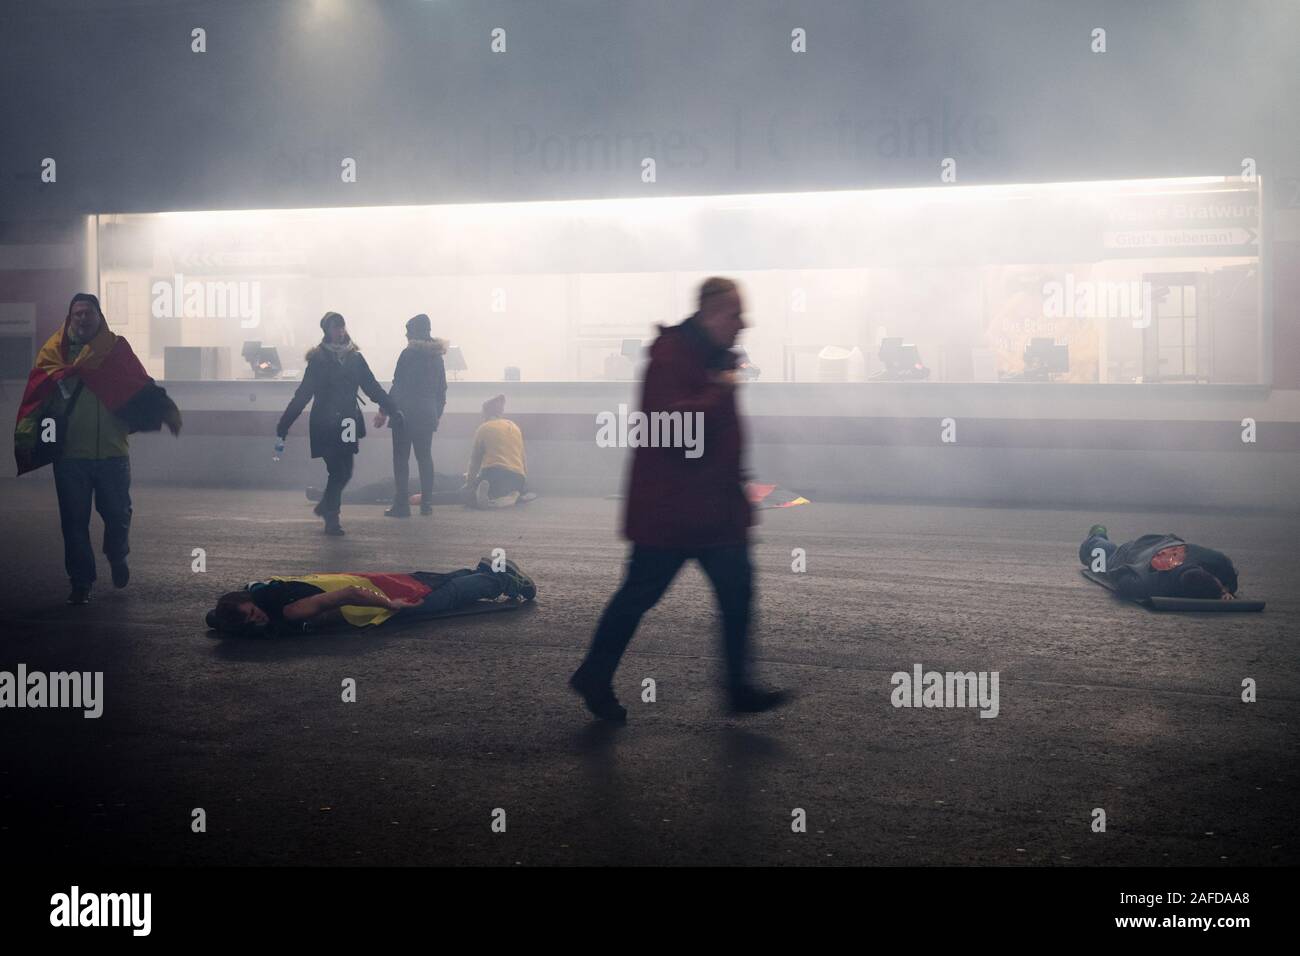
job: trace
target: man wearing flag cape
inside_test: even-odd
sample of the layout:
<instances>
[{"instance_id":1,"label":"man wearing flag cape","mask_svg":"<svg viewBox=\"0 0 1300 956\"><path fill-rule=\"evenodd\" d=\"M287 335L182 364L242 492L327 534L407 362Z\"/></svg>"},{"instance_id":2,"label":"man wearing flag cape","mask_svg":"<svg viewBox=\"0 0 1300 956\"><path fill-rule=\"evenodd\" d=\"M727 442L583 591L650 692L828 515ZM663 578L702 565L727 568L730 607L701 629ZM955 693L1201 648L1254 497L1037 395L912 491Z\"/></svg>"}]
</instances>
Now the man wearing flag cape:
<instances>
[{"instance_id":1,"label":"man wearing flag cape","mask_svg":"<svg viewBox=\"0 0 1300 956\"><path fill-rule=\"evenodd\" d=\"M129 433L158 430L165 424L174 436L181 430L181 415L175 404L145 371L127 341L110 330L95 294L79 293L73 297L63 325L40 349L20 404L15 431L15 456L19 475L52 463L64 541L65 567L71 583L70 604L86 604L97 575L90 530L92 502L104 522L103 550L110 564L114 586L121 588L128 584L129 525L131 519Z\"/></svg>"}]
</instances>

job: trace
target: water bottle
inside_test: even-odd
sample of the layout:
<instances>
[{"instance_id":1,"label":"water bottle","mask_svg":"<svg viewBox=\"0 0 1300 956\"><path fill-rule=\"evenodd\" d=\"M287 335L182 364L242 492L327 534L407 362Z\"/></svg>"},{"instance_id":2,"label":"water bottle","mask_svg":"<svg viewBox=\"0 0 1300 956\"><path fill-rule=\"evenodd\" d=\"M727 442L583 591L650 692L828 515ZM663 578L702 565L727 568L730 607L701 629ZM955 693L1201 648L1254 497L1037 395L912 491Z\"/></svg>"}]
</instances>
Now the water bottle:
<instances>
[{"instance_id":1,"label":"water bottle","mask_svg":"<svg viewBox=\"0 0 1300 956\"><path fill-rule=\"evenodd\" d=\"M277 436L274 448L273 462L279 462L285 449L285 438Z\"/></svg>"}]
</instances>

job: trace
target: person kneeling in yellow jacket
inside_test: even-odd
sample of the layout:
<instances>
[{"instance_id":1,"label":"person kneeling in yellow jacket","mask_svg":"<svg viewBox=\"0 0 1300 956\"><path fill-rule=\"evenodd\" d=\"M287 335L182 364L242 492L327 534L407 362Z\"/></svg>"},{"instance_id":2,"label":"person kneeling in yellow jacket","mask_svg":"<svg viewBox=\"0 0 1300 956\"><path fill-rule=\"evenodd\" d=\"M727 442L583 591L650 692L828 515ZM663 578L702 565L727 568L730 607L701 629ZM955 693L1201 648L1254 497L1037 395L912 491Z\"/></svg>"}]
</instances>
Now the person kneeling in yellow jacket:
<instances>
[{"instance_id":1,"label":"person kneeling in yellow jacket","mask_svg":"<svg viewBox=\"0 0 1300 956\"><path fill-rule=\"evenodd\" d=\"M470 461L467 469L465 486L462 490L468 504L481 508L514 506L526 491L526 457L522 432L514 422L504 418L505 396L500 393L482 404L484 420L475 433Z\"/></svg>"}]
</instances>

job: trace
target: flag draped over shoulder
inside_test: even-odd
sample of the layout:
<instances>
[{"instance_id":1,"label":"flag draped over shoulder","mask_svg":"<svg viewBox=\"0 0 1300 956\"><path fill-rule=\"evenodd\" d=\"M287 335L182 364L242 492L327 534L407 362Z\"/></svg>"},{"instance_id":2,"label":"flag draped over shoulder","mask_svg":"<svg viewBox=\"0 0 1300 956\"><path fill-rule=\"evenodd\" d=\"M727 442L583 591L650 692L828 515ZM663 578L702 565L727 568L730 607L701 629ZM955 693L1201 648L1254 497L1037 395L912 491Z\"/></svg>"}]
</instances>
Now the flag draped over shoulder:
<instances>
[{"instance_id":1,"label":"flag draped over shoulder","mask_svg":"<svg viewBox=\"0 0 1300 956\"><path fill-rule=\"evenodd\" d=\"M103 322L99 331L70 362L67 357L67 321L44 343L30 372L18 412L15 430L15 458L19 475L47 463L36 452L40 441L41 423L50 405L58 396L58 382L70 377L79 378L107 409L123 421L129 432L159 430L165 423L175 435L181 428L180 412L164 390L148 375L126 340L115 334Z\"/></svg>"},{"instance_id":2,"label":"flag draped over shoulder","mask_svg":"<svg viewBox=\"0 0 1300 956\"><path fill-rule=\"evenodd\" d=\"M417 604L434 589L411 574L388 573L352 572L348 573L323 573L271 579L302 582L315 586L327 593L354 587L380 592L389 598L400 598ZM343 605L340 610L345 621L356 627L365 627L382 623L392 617L396 612L389 608L357 605ZM429 575L437 579L442 575Z\"/></svg>"}]
</instances>

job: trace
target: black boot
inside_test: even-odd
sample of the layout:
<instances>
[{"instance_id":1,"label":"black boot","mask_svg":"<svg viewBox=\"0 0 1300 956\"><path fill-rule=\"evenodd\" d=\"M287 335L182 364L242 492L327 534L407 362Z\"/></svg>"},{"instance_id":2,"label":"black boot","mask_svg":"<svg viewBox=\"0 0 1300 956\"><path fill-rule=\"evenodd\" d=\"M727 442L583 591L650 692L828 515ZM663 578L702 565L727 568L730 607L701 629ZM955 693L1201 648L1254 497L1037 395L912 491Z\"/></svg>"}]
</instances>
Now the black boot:
<instances>
[{"instance_id":1,"label":"black boot","mask_svg":"<svg viewBox=\"0 0 1300 956\"><path fill-rule=\"evenodd\" d=\"M522 571L513 560L505 560L505 570L498 573L502 580L503 591L508 597L524 601L530 601L535 598L537 591L535 583L529 576ZM491 565L486 558L480 561L479 568L482 569L486 563L490 571Z\"/></svg>"},{"instance_id":2,"label":"black boot","mask_svg":"<svg viewBox=\"0 0 1300 956\"><path fill-rule=\"evenodd\" d=\"M581 696L587 709L598 719L621 724L626 722L627 712L617 699L613 691L611 683L606 680L594 679L579 668L570 679L569 686L573 691Z\"/></svg>"},{"instance_id":3,"label":"black boot","mask_svg":"<svg viewBox=\"0 0 1300 956\"><path fill-rule=\"evenodd\" d=\"M774 709L787 703L791 696L787 691L762 689L748 684L729 688L729 709L734 714L742 714L759 713Z\"/></svg>"}]
</instances>

